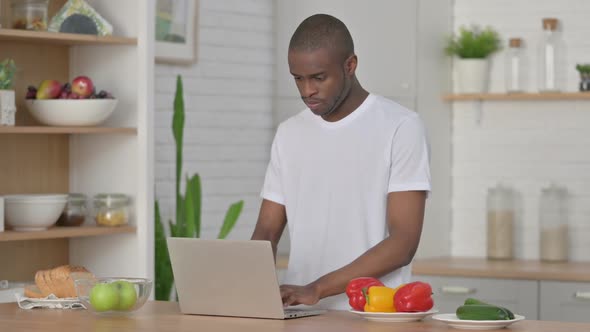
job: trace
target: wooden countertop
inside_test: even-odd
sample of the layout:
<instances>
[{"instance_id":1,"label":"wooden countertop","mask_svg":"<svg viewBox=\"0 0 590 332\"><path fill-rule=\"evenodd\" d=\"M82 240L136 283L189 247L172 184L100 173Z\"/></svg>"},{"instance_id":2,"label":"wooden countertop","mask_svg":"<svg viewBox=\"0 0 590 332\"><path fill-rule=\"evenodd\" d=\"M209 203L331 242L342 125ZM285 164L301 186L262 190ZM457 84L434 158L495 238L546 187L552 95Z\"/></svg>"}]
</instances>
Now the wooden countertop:
<instances>
[{"instance_id":1,"label":"wooden countertop","mask_svg":"<svg viewBox=\"0 0 590 332\"><path fill-rule=\"evenodd\" d=\"M459 258L443 257L441 258L418 259L413 262L412 269L414 275L424 275L466 277L502 278L509 279L544 280L590 282L590 263L586 262L575 262L553 263L542 262L537 260L513 260L505 261L476 258Z\"/></svg>"},{"instance_id":2,"label":"wooden countertop","mask_svg":"<svg viewBox=\"0 0 590 332\"><path fill-rule=\"evenodd\" d=\"M141 310L129 316L99 316L85 310L36 309L30 310L22 310L15 304L0 304L0 324L2 331L33 331L56 332L81 331L97 332L120 331L172 331L177 332L192 331L217 331L264 332L268 331L309 332L420 332L446 332L452 330L440 322L429 320L423 322L397 323L370 322L351 313L334 311L318 316L287 320L274 320L185 315L180 314L177 302L148 302ZM525 320L514 324L507 329L494 330L504 332L508 331L529 332L590 332L590 324Z\"/></svg>"},{"instance_id":3,"label":"wooden countertop","mask_svg":"<svg viewBox=\"0 0 590 332\"><path fill-rule=\"evenodd\" d=\"M437 258L417 259L412 263L412 274L417 275L448 276L459 277L475 277L509 279L532 280L565 281L590 282L590 262L572 262L556 263L542 262L538 260L490 260L482 258L438 257ZM278 269L286 269L288 264L288 256L278 255L276 261L276 265Z\"/></svg>"}]
</instances>

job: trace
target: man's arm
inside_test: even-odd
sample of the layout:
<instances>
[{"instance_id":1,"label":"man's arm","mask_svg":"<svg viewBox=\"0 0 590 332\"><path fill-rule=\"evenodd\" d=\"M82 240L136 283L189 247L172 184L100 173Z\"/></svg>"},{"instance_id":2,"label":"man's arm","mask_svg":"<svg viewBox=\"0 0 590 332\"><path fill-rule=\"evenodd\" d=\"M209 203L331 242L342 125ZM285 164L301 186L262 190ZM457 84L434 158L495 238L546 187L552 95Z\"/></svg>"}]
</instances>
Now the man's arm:
<instances>
[{"instance_id":1,"label":"man's arm","mask_svg":"<svg viewBox=\"0 0 590 332\"><path fill-rule=\"evenodd\" d=\"M389 192L387 199L387 222L390 235L385 239L370 249L351 263L337 270L323 276L308 285L302 286L284 285L280 287L284 305L306 304L311 305L316 303L322 298L338 294L344 292L347 284L353 278L364 276L376 277L378 278L410 263L413 258L418 246L422 229L425 206L426 192L422 191Z\"/></svg>"},{"instance_id":2,"label":"man's arm","mask_svg":"<svg viewBox=\"0 0 590 332\"><path fill-rule=\"evenodd\" d=\"M267 240L271 242L274 256L276 260L277 246L285 227L287 221L285 206L269 200L263 199L261 205L258 219L251 240Z\"/></svg>"}]
</instances>

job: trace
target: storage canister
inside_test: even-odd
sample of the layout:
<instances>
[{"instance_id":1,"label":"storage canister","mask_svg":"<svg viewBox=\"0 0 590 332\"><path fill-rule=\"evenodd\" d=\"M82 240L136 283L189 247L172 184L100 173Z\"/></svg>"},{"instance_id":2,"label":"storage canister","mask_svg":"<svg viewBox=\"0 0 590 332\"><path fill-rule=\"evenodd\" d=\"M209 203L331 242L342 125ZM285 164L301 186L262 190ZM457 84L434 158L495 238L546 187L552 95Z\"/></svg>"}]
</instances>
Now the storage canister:
<instances>
[{"instance_id":1,"label":"storage canister","mask_svg":"<svg viewBox=\"0 0 590 332\"><path fill-rule=\"evenodd\" d=\"M487 256L491 259L513 259L513 254L514 229L515 219L514 196L511 189L499 184L495 187L488 189L487 200Z\"/></svg>"},{"instance_id":2,"label":"storage canister","mask_svg":"<svg viewBox=\"0 0 590 332\"><path fill-rule=\"evenodd\" d=\"M540 244L540 259L544 261L567 261L569 249L569 233L567 209L567 189L552 185L542 189L539 204Z\"/></svg>"}]
</instances>

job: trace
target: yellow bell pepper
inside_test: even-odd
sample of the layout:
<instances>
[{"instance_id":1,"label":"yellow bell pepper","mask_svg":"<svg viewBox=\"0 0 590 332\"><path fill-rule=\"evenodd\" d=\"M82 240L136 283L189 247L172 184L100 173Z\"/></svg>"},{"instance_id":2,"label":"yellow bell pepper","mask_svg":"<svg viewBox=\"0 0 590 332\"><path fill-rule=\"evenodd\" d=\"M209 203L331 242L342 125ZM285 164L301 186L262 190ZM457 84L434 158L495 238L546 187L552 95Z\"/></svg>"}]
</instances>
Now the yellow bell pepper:
<instances>
[{"instance_id":1,"label":"yellow bell pepper","mask_svg":"<svg viewBox=\"0 0 590 332\"><path fill-rule=\"evenodd\" d=\"M395 290L392 288L384 286L372 286L365 292L366 296L366 303L364 309L365 312L395 312L394 299Z\"/></svg>"}]
</instances>

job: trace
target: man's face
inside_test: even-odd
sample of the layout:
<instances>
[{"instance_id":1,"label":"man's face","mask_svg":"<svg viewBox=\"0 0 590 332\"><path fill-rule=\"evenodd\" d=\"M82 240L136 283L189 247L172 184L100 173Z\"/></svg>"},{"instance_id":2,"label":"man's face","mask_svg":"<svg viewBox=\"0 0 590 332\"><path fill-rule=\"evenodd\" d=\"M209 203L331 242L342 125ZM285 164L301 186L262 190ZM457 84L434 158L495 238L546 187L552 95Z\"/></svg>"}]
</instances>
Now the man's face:
<instances>
[{"instance_id":1,"label":"man's face","mask_svg":"<svg viewBox=\"0 0 590 332\"><path fill-rule=\"evenodd\" d=\"M350 75L346 73L346 65L336 53L323 48L311 51L290 51L288 55L288 60L290 71L294 78L300 94L304 102L313 113L326 119L331 115L335 113L342 102L350 92L351 83L351 79Z\"/></svg>"}]
</instances>

